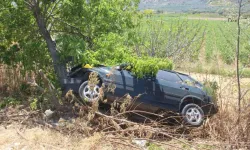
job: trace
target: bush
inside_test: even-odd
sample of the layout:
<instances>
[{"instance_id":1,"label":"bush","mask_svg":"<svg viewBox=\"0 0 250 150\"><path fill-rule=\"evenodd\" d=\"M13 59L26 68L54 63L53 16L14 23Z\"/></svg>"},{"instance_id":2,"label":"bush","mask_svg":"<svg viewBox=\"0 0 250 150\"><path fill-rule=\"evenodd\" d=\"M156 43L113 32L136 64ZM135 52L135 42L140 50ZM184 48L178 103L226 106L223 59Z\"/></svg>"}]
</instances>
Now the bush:
<instances>
[{"instance_id":1,"label":"bush","mask_svg":"<svg viewBox=\"0 0 250 150\"><path fill-rule=\"evenodd\" d=\"M141 78L145 76L153 76L153 77L157 75L158 70L172 70L173 68L173 63L167 59L158 58L148 57L138 58L140 57L136 57L132 58L129 58L131 59L127 61L132 64L133 68L132 67L132 72L139 78Z\"/></svg>"},{"instance_id":2,"label":"bush","mask_svg":"<svg viewBox=\"0 0 250 150\"><path fill-rule=\"evenodd\" d=\"M102 42L102 44L98 45L99 50L97 51L87 51L84 56L82 62L82 63L86 64L90 64L93 66L100 64L102 64L108 66L113 66L119 64L125 63L129 64L133 66L131 70L138 78L142 78L144 76L155 76L160 68L162 70L166 69L171 70L173 69L173 62L166 58L161 58L146 56L139 57L135 55L133 55L131 51L127 49L122 45L115 42L118 39L122 38L114 34L111 34L107 37L106 38L107 42ZM113 43L111 42L109 41L113 41Z\"/></svg>"},{"instance_id":3,"label":"bush","mask_svg":"<svg viewBox=\"0 0 250 150\"><path fill-rule=\"evenodd\" d=\"M3 108L7 106L14 105L12 106L18 105L22 102L21 101L15 98L11 97L5 97L1 100L0 101L0 108Z\"/></svg>"},{"instance_id":4,"label":"bush","mask_svg":"<svg viewBox=\"0 0 250 150\"><path fill-rule=\"evenodd\" d=\"M204 85L204 89L202 89L206 91L208 95L212 96L213 101L214 101L216 104L218 100L217 93L219 86L218 88L218 83L216 81L210 82L212 81L206 81L202 84Z\"/></svg>"}]
</instances>

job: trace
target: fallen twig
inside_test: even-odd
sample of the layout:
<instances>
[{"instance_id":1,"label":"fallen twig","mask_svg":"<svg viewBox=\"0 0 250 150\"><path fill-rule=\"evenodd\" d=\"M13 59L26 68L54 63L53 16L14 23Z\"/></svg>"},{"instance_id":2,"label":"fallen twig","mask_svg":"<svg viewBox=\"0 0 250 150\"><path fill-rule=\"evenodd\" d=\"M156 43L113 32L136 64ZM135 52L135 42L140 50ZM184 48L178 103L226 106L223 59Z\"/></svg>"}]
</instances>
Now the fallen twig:
<instances>
[{"instance_id":1,"label":"fallen twig","mask_svg":"<svg viewBox=\"0 0 250 150\"><path fill-rule=\"evenodd\" d=\"M131 111L127 111L120 113L119 113L116 115L114 116L119 116L130 113L141 113L151 115L160 117L164 117L165 116L161 115L149 112L145 111L137 110L133 110Z\"/></svg>"},{"instance_id":2,"label":"fallen twig","mask_svg":"<svg viewBox=\"0 0 250 150\"><path fill-rule=\"evenodd\" d=\"M95 112L97 115L108 118L109 119L111 119L121 122L129 123L131 125L137 125L137 128L133 129L129 129L129 128L124 130L112 131L106 133L106 134L109 133L123 132L130 131L136 131L137 129L137 132L139 128L142 129L144 129L157 135L162 135L167 137L178 141L182 143L191 147L195 147L190 144L179 139L165 132L161 131L161 129L159 128L153 128L150 126L143 125L133 122L123 119L116 118L113 116L108 116L99 112Z\"/></svg>"},{"instance_id":3,"label":"fallen twig","mask_svg":"<svg viewBox=\"0 0 250 150\"><path fill-rule=\"evenodd\" d=\"M110 116L103 114L100 112L95 112L95 114L100 116L103 117L110 119L117 120L115 121L123 122L133 125L137 125L137 123L131 121L125 120L127 119L122 119L116 118L112 116Z\"/></svg>"}]
</instances>

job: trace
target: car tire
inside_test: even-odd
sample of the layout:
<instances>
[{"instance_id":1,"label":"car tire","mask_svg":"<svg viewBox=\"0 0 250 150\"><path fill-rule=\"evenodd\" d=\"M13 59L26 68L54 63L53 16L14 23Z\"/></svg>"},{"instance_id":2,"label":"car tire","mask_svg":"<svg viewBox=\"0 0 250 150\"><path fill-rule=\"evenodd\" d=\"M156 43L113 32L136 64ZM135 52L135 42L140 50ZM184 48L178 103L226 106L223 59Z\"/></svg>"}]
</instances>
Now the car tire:
<instances>
[{"instance_id":1,"label":"car tire","mask_svg":"<svg viewBox=\"0 0 250 150\"><path fill-rule=\"evenodd\" d=\"M204 112L201 108L201 107L196 104L191 103L193 104L188 104L183 107L185 108L183 108L181 113L184 120L184 123L191 126L201 126L203 124L204 118Z\"/></svg>"},{"instance_id":2,"label":"car tire","mask_svg":"<svg viewBox=\"0 0 250 150\"><path fill-rule=\"evenodd\" d=\"M82 83L79 88L79 96L84 100L88 102L92 102L98 100L99 100L100 96L100 90L101 86L99 84L95 85L93 85L93 89L91 89L89 83L88 85L88 81L86 81Z\"/></svg>"}]
</instances>

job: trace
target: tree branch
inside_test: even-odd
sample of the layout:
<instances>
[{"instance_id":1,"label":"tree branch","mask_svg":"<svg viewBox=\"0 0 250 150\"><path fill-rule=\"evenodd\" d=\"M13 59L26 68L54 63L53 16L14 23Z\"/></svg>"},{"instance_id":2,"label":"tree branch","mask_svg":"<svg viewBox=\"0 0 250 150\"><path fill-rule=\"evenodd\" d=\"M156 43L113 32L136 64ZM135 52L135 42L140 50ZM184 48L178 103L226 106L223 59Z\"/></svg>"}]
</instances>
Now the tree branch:
<instances>
[{"instance_id":1,"label":"tree branch","mask_svg":"<svg viewBox=\"0 0 250 150\"><path fill-rule=\"evenodd\" d=\"M48 19L52 16L53 12L58 4L61 0L57 0L59 1L56 1L54 5L52 7L50 11L51 12L47 12L48 14L45 19L45 21L46 23Z\"/></svg>"},{"instance_id":2,"label":"tree branch","mask_svg":"<svg viewBox=\"0 0 250 150\"><path fill-rule=\"evenodd\" d=\"M81 32L81 29L75 26L70 24L63 20L59 18L51 16L54 17L52 18L59 21L65 24L74 30L76 30L79 36L83 37L90 45L92 43L91 38L85 35Z\"/></svg>"},{"instance_id":3,"label":"tree branch","mask_svg":"<svg viewBox=\"0 0 250 150\"><path fill-rule=\"evenodd\" d=\"M29 9L32 9L33 7L33 5L29 2L25 0L24 0L24 4L25 2L27 4Z\"/></svg>"}]
</instances>

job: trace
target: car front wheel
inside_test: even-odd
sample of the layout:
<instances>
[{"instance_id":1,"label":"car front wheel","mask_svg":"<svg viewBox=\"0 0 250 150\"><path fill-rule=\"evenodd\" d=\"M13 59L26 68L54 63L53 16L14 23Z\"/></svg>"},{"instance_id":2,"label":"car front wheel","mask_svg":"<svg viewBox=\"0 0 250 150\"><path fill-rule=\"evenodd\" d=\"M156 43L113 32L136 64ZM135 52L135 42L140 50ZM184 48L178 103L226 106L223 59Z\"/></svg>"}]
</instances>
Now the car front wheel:
<instances>
[{"instance_id":1,"label":"car front wheel","mask_svg":"<svg viewBox=\"0 0 250 150\"><path fill-rule=\"evenodd\" d=\"M204 113L200 106L199 106L195 104L187 104L182 110L181 115L182 113L183 118L185 123L192 126L198 126L202 125L202 124L204 120Z\"/></svg>"},{"instance_id":2,"label":"car front wheel","mask_svg":"<svg viewBox=\"0 0 250 150\"><path fill-rule=\"evenodd\" d=\"M88 102L92 102L99 99L100 97L100 86L98 85L89 85L88 81L86 81L82 83L79 89L79 96L84 100Z\"/></svg>"}]
</instances>

